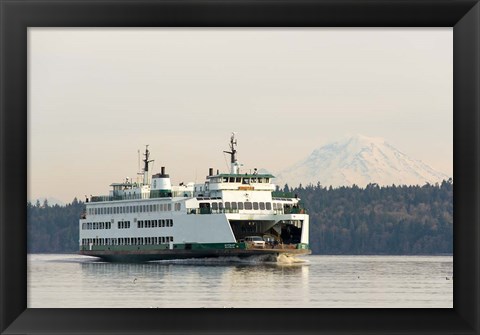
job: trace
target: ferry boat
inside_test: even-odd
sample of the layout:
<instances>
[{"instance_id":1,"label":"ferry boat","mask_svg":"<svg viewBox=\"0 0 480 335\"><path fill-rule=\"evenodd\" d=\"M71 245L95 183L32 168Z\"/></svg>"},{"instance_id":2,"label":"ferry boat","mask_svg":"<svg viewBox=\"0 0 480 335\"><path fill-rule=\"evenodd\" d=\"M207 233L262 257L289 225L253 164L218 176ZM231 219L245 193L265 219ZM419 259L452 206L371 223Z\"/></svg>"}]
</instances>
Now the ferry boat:
<instances>
[{"instance_id":1,"label":"ferry boat","mask_svg":"<svg viewBox=\"0 0 480 335\"><path fill-rule=\"evenodd\" d=\"M159 172L149 176L150 152L147 145L144 154L142 176L143 180L133 181L128 178L122 182L111 184L109 195L101 196L92 196L86 199L86 207L79 221L79 252L83 255L94 256L110 262L142 262L160 260L230 256L245 257L262 255L271 259L283 255L289 256L310 254L309 243L309 217L297 196L276 191L276 186L272 183L273 175L257 173L257 169L249 173L241 173L237 157L237 142L234 132L230 139L229 150L224 152L230 155L230 173L214 173L211 167L204 183L198 184L193 183L173 185L163 166Z\"/></svg>"}]
</instances>

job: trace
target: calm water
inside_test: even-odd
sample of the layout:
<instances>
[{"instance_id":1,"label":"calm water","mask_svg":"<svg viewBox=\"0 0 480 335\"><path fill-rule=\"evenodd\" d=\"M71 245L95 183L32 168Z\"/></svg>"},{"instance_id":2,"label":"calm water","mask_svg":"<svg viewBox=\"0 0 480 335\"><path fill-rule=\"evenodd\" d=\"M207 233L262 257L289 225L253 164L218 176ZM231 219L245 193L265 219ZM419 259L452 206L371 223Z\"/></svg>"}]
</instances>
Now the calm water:
<instances>
[{"instance_id":1,"label":"calm water","mask_svg":"<svg viewBox=\"0 0 480 335\"><path fill-rule=\"evenodd\" d=\"M175 307L225 307L306 308L373 307L389 308L398 307L453 308L453 256L303 256L304 263L265 263L256 258L245 262L235 259L171 261L140 264L120 264L99 262L93 258L76 255L54 254L33 254L28 256L28 308L47 307L103 307L107 308L124 307L154 308Z\"/></svg>"}]
</instances>

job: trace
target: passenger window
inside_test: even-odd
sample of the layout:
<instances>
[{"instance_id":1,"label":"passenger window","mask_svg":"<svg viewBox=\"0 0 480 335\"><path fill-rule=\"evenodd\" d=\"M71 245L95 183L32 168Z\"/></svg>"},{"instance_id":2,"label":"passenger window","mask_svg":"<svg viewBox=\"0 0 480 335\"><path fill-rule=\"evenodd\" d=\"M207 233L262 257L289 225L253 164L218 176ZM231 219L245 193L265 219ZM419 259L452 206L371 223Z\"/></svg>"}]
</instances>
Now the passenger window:
<instances>
[{"instance_id":1,"label":"passenger window","mask_svg":"<svg viewBox=\"0 0 480 335\"><path fill-rule=\"evenodd\" d=\"M260 202L259 204L260 210L265 210L265 203L264 202Z\"/></svg>"},{"instance_id":2,"label":"passenger window","mask_svg":"<svg viewBox=\"0 0 480 335\"><path fill-rule=\"evenodd\" d=\"M225 202L225 209L230 209L230 202Z\"/></svg>"},{"instance_id":3,"label":"passenger window","mask_svg":"<svg viewBox=\"0 0 480 335\"><path fill-rule=\"evenodd\" d=\"M252 208L252 203L250 202L244 202L244 206L245 210L251 210Z\"/></svg>"},{"instance_id":4,"label":"passenger window","mask_svg":"<svg viewBox=\"0 0 480 335\"><path fill-rule=\"evenodd\" d=\"M214 202L211 204L211 208L214 210L217 210L218 208L218 203Z\"/></svg>"},{"instance_id":5,"label":"passenger window","mask_svg":"<svg viewBox=\"0 0 480 335\"><path fill-rule=\"evenodd\" d=\"M238 202L238 208L239 210L243 210L243 202Z\"/></svg>"},{"instance_id":6,"label":"passenger window","mask_svg":"<svg viewBox=\"0 0 480 335\"><path fill-rule=\"evenodd\" d=\"M253 202L253 208L254 210L258 210L259 209L258 202Z\"/></svg>"},{"instance_id":7,"label":"passenger window","mask_svg":"<svg viewBox=\"0 0 480 335\"><path fill-rule=\"evenodd\" d=\"M237 208L237 203L235 202L231 202L231 206L233 210L236 210Z\"/></svg>"},{"instance_id":8,"label":"passenger window","mask_svg":"<svg viewBox=\"0 0 480 335\"><path fill-rule=\"evenodd\" d=\"M271 203L267 202L266 204L266 208L267 210L271 210L272 208Z\"/></svg>"}]
</instances>

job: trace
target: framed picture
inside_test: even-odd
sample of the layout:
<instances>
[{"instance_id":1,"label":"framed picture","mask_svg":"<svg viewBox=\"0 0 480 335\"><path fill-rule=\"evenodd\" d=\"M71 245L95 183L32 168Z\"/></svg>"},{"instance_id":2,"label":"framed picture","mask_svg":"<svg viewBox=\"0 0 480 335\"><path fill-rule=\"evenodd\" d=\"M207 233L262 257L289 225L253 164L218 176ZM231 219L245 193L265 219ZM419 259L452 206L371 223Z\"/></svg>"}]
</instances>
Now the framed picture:
<instances>
[{"instance_id":1,"label":"framed picture","mask_svg":"<svg viewBox=\"0 0 480 335\"><path fill-rule=\"evenodd\" d=\"M328 1L299 2L287 1L234 2L230 1L149 1L138 3L131 1L80 2L74 1L54 2L39 0L34 2L6 1L2 2L1 122L2 144L1 205L1 303L0 330L6 333L96 333L100 332L203 333L269 333L348 332L369 333L373 332L420 333L446 332L479 333L479 323L477 313L479 300L478 277L479 252L477 207L479 186L478 148L479 41L480 6L476 1L451 2L439 1L341 1L333 3ZM27 308L26 288L26 227L25 202L28 183L27 162L27 117L29 82L27 78L27 49L28 29L44 27L182 27L186 33L206 27L248 27L253 30L267 27L272 30L284 27L384 27L453 27L454 181L454 309L304 309L300 308L272 309L129 309L45 309Z\"/></svg>"}]
</instances>

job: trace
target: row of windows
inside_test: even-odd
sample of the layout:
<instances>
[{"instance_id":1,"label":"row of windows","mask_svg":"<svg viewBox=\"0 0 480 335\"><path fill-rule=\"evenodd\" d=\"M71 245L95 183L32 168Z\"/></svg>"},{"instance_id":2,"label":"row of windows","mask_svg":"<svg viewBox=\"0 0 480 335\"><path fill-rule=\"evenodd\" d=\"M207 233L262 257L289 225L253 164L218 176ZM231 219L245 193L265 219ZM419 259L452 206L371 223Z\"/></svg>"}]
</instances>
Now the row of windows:
<instances>
[{"instance_id":1,"label":"row of windows","mask_svg":"<svg viewBox=\"0 0 480 335\"><path fill-rule=\"evenodd\" d=\"M88 230L107 229L111 229L111 222L85 222L83 223L82 224L82 230Z\"/></svg>"},{"instance_id":2,"label":"row of windows","mask_svg":"<svg viewBox=\"0 0 480 335\"><path fill-rule=\"evenodd\" d=\"M120 221L116 224L118 224L118 229L126 229L130 228L130 221Z\"/></svg>"},{"instance_id":3,"label":"row of windows","mask_svg":"<svg viewBox=\"0 0 480 335\"><path fill-rule=\"evenodd\" d=\"M168 227L173 227L173 219L160 219L158 220L139 220L137 223L137 228L147 228ZM88 230L107 229L111 229L111 222L86 222L82 224L82 230ZM120 221L116 223L118 229L127 229L131 227L130 221Z\"/></svg>"},{"instance_id":4,"label":"row of windows","mask_svg":"<svg viewBox=\"0 0 480 335\"><path fill-rule=\"evenodd\" d=\"M268 183L270 182L270 178L266 177L213 177L215 178L210 178L211 183L221 183L219 182L228 183L240 183L244 184L257 183Z\"/></svg>"},{"instance_id":5,"label":"row of windows","mask_svg":"<svg viewBox=\"0 0 480 335\"><path fill-rule=\"evenodd\" d=\"M210 207L214 210L218 210L217 209L221 210L226 209L241 210L245 209L246 210L272 210L272 203L268 202L224 202L226 203L218 202L212 202ZM279 203L273 203L273 209L275 210L283 208L283 205Z\"/></svg>"},{"instance_id":6,"label":"row of windows","mask_svg":"<svg viewBox=\"0 0 480 335\"><path fill-rule=\"evenodd\" d=\"M137 223L137 227L140 228L148 228L167 227L172 227L173 225L173 220L171 219L162 219L160 220L139 220Z\"/></svg>"},{"instance_id":7,"label":"row of windows","mask_svg":"<svg viewBox=\"0 0 480 335\"><path fill-rule=\"evenodd\" d=\"M173 236L162 236L160 237L137 237L115 238L86 238L82 239L82 245L87 246L91 244L94 245L152 245L163 244L173 242Z\"/></svg>"},{"instance_id":8,"label":"row of windows","mask_svg":"<svg viewBox=\"0 0 480 335\"><path fill-rule=\"evenodd\" d=\"M136 213L151 212L155 212L172 211L172 203L167 203L165 204L160 204L138 205L120 206L110 207L106 207L88 208L88 215L106 215L117 214ZM179 212L181 209L181 203L175 203L174 210Z\"/></svg>"}]
</instances>

